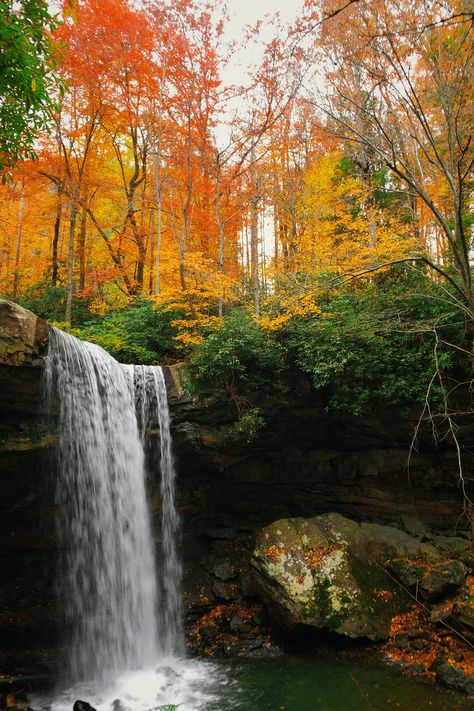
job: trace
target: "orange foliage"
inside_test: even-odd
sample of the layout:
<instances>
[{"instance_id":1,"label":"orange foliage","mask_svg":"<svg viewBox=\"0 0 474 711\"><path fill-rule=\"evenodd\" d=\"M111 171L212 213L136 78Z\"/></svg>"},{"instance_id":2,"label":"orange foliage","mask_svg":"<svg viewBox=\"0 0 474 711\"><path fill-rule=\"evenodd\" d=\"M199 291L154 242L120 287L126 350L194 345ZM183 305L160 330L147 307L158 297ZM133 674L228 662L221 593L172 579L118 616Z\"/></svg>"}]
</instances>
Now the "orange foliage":
<instances>
[{"instance_id":1,"label":"orange foliage","mask_svg":"<svg viewBox=\"0 0 474 711\"><path fill-rule=\"evenodd\" d=\"M276 330L295 314L318 313L312 293L303 286L322 273L348 274L425 251L441 266L449 261L449 243L424 202L409 192L394 171L386 170L366 148L341 140L331 120L320 115L303 90L302 80L314 60L313 49L304 49L297 32L307 36L310 25L339 6L331 0L319 3L309 0L293 34L275 36L264 49L263 58L244 88L224 86L220 73L227 50L224 40L225 11L219 15L217 3L204 5L197 0L147 0L140 9L130 0L79 0L71 14L69 1L63 3L64 24L56 31L67 49L61 70L70 90L57 99L59 108L52 131L38 137L38 161L22 164L13 184L0 186L0 279L2 295L16 297L38 282L67 286L67 292L90 298L95 311L104 312L143 294L164 305L181 307L188 316L180 325L182 344L197 343L203 328L222 315L225 304L252 302L262 327ZM443 124L443 98L429 89L435 56L447 86L452 79L446 42L458 43L463 29L444 24L430 40L415 42L412 23L423 20L423 3L403 3L397 16L386 2L353 4L335 20L325 23L315 49L333 55L334 64L325 67L328 84L366 91L349 63L345 74L336 63L350 52L358 58L366 81L376 82L374 55L365 39L389 20L400 30L399 59L407 62L440 144L448 139ZM399 100L398 113L384 115L389 132L398 131L408 162L415 165L428 198L442 211L449 196L449 180L433 168L432 147L415 142L402 125L404 103ZM249 110L231 119L229 145L222 149L220 135L231 95L240 92ZM446 0L446 8L456 10L456 2ZM468 119L458 125L464 137ZM390 66L380 67L390 80Z\"/></svg>"}]
</instances>

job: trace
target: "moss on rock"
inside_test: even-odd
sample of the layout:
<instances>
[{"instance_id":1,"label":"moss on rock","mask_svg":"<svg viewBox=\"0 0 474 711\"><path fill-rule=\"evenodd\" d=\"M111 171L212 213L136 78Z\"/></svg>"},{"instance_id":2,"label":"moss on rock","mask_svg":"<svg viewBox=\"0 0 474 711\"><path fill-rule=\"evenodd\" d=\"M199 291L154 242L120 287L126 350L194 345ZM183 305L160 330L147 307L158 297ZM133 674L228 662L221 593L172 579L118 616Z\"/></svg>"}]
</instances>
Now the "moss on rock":
<instances>
[{"instance_id":1,"label":"moss on rock","mask_svg":"<svg viewBox=\"0 0 474 711\"><path fill-rule=\"evenodd\" d=\"M279 520L262 530L258 535L252 561L255 569L257 587L271 614L288 630L303 625L342 634L354 638L362 637L377 640L388 639L391 618L406 609L410 599L384 570L381 564L393 549L394 531L388 530L385 545L382 529L389 527L377 527L377 538L370 536L370 529L339 514L326 514L310 519L299 518ZM408 543L403 533L403 547ZM409 544L417 548L413 538Z\"/></svg>"}]
</instances>

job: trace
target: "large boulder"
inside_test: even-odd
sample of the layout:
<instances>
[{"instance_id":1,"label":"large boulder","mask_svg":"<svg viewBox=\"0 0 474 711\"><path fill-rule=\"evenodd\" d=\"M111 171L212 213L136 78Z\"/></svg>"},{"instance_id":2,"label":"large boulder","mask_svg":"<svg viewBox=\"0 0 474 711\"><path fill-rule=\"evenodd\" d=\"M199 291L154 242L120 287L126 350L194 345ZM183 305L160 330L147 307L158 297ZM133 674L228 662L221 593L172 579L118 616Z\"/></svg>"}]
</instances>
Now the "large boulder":
<instances>
[{"instance_id":1,"label":"large boulder","mask_svg":"<svg viewBox=\"0 0 474 711\"><path fill-rule=\"evenodd\" d=\"M389 637L391 618L407 609L410 600L404 591L383 568L383 562L392 556L412 554L419 557L422 542L395 528L373 524L360 524L338 514L330 513L307 519L299 518L279 520L263 529L258 535L252 561L255 572L255 585L270 613L285 629L292 630L302 625L345 635L352 638L368 638L372 640L383 640Z\"/></svg>"},{"instance_id":2,"label":"large boulder","mask_svg":"<svg viewBox=\"0 0 474 711\"><path fill-rule=\"evenodd\" d=\"M43 353L45 346L48 326L44 321L31 312L14 303L0 299L0 364L17 366L26 363L32 363Z\"/></svg>"}]
</instances>

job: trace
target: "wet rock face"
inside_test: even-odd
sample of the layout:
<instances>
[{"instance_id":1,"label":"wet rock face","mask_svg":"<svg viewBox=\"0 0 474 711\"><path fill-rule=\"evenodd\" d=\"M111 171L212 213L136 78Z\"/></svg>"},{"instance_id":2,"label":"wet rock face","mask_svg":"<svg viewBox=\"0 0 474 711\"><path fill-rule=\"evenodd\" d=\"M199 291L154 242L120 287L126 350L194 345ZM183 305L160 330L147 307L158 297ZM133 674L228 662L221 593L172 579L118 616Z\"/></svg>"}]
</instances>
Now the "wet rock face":
<instances>
[{"instance_id":1,"label":"wet rock face","mask_svg":"<svg viewBox=\"0 0 474 711\"><path fill-rule=\"evenodd\" d=\"M417 451L412 452L408 471L409 449L419 414L416 410L407 418L376 406L362 418L343 412L327 412L320 397L302 375L290 373L287 392L257 401L266 424L251 443L236 436L236 410L232 403L213 391L189 389L190 376L185 365L164 367L170 399L174 448L183 487L191 486L197 495L212 481L212 490L206 492L208 512L213 511L217 526L221 525L220 517L233 516L257 529L279 518L308 517L335 510L355 519L401 525L409 535L423 537L426 528L443 531L451 530L454 538L463 512L456 452L449 437L441 435L437 446L428 427L420 433ZM474 421L465 421L457 434L464 445L463 458L467 483L474 480L474 453L469 452L474 436ZM467 494L474 498L474 489Z\"/></svg>"},{"instance_id":2,"label":"wet rock face","mask_svg":"<svg viewBox=\"0 0 474 711\"><path fill-rule=\"evenodd\" d=\"M377 540L369 523L361 525L338 514L326 514L310 519L290 519L277 521L261 531L258 535L252 561L255 571L255 584L271 615L288 630L294 629L301 625L345 635L352 638L388 639L392 617L406 610L409 600L385 572L381 564L393 549L396 536L406 545L405 533L388 529L384 540L382 526L376 526ZM414 549L421 544L413 539Z\"/></svg>"}]
</instances>

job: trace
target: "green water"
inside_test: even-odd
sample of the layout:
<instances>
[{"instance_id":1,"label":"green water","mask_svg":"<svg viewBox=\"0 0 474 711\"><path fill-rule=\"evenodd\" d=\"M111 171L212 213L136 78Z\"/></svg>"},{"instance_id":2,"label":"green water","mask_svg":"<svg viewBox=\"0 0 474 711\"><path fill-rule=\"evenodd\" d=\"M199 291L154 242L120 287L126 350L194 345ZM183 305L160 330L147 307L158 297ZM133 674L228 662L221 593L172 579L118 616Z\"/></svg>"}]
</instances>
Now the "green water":
<instances>
[{"instance_id":1,"label":"green water","mask_svg":"<svg viewBox=\"0 0 474 711\"><path fill-rule=\"evenodd\" d=\"M436 685L428 680L415 679L405 674L399 669L368 660L315 656L286 656L271 660L241 660L225 664L228 677L234 681L221 693L219 703L213 708L217 711L424 711L474 711L474 701Z\"/></svg>"}]
</instances>

